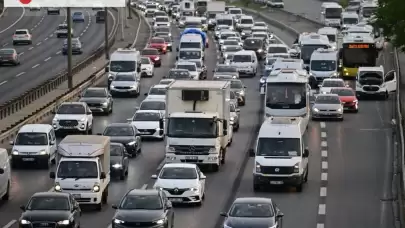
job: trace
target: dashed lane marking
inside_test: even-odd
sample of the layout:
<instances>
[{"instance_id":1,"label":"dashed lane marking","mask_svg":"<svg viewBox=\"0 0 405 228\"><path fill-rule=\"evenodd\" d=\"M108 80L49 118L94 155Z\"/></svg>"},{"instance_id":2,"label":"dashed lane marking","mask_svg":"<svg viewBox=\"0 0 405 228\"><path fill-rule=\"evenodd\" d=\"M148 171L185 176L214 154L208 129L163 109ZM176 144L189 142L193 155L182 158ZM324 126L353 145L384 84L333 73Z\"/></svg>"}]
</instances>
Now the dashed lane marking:
<instances>
[{"instance_id":1,"label":"dashed lane marking","mask_svg":"<svg viewBox=\"0 0 405 228\"><path fill-rule=\"evenodd\" d=\"M30 48L27 49L30 50L34 49L34 47L30 47Z\"/></svg>"},{"instance_id":2,"label":"dashed lane marking","mask_svg":"<svg viewBox=\"0 0 405 228\"><path fill-rule=\"evenodd\" d=\"M0 82L0 86L5 84L6 83L7 83L6 79L5 81Z\"/></svg>"},{"instance_id":3,"label":"dashed lane marking","mask_svg":"<svg viewBox=\"0 0 405 228\"><path fill-rule=\"evenodd\" d=\"M326 205L324 204L319 204L318 210L318 214L321 215L325 215L326 213Z\"/></svg>"},{"instance_id":4,"label":"dashed lane marking","mask_svg":"<svg viewBox=\"0 0 405 228\"><path fill-rule=\"evenodd\" d=\"M321 147L327 147L327 141L322 141L321 143Z\"/></svg>"},{"instance_id":5,"label":"dashed lane marking","mask_svg":"<svg viewBox=\"0 0 405 228\"><path fill-rule=\"evenodd\" d=\"M61 52L62 51L58 51L57 53L56 51L56 54L60 54Z\"/></svg>"},{"instance_id":6,"label":"dashed lane marking","mask_svg":"<svg viewBox=\"0 0 405 228\"><path fill-rule=\"evenodd\" d=\"M317 223L316 228L323 228L325 227L326 205L327 189L328 181L328 155L327 146L328 146L327 142L326 123L324 122L320 122L321 132L321 139L322 137L321 146L321 178L320 193L320 198L319 202L318 209Z\"/></svg>"},{"instance_id":7,"label":"dashed lane marking","mask_svg":"<svg viewBox=\"0 0 405 228\"><path fill-rule=\"evenodd\" d=\"M145 184L140 188L144 190L147 189L148 185L149 184Z\"/></svg>"},{"instance_id":8,"label":"dashed lane marking","mask_svg":"<svg viewBox=\"0 0 405 228\"><path fill-rule=\"evenodd\" d=\"M20 56L24 54L24 52L22 52L18 54Z\"/></svg>"},{"instance_id":9,"label":"dashed lane marking","mask_svg":"<svg viewBox=\"0 0 405 228\"><path fill-rule=\"evenodd\" d=\"M18 74L14 77L18 77L26 73L24 72L22 72Z\"/></svg>"},{"instance_id":10,"label":"dashed lane marking","mask_svg":"<svg viewBox=\"0 0 405 228\"><path fill-rule=\"evenodd\" d=\"M321 136L322 138L326 138L327 136L326 132L321 132Z\"/></svg>"},{"instance_id":11,"label":"dashed lane marking","mask_svg":"<svg viewBox=\"0 0 405 228\"><path fill-rule=\"evenodd\" d=\"M5 228L10 228L18 221L16 220L12 220L4 226L2 227Z\"/></svg>"},{"instance_id":12,"label":"dashed lane marking","mask_svg":"<svg viewBox=\"0 0 405 228\"><path fill-rule=\"evenodd\" d=\"M6 43L2 45L4 47L8 45L8 43Z\"/></svg>"},{"instance_id":13,"label":"dashed lane marking","mask_svg":"<svg viewBox=\"0 0 405 228\"><path fill-rule=\"evenodd\" d=\"M32 69L33 69L39 66L41 64L37 64L33 66Z\"/></svg>"},{"instance_id":14,"label":"dashed lane marking","mask_svg":"<svg viewBox=\"0 0 405 228\"><path fill-rule=\"evenodd\" d=\"M42 42L38 42L36 45L38 46L41 45Z\"/></svg>"},{"instance_id":15,"label":"dashed lane marking","mask_svg":"<svg viewBox=\"0 0 405 228\"><path fill-rule=\"evenodd\" d=\"M50 57L46 58L44 61L46 62L50 60L52 58Z\"/></svg>"},{"instance_id":16,"label":"dashed lane marking","mask_svg":"<svg viewBox=\"0 0 405 228\"><path fill-rule=\"evenodd\" d=\"M44 40L44 41L48 40L48 38L47 36Z\"/></svg>"}]
</instances>

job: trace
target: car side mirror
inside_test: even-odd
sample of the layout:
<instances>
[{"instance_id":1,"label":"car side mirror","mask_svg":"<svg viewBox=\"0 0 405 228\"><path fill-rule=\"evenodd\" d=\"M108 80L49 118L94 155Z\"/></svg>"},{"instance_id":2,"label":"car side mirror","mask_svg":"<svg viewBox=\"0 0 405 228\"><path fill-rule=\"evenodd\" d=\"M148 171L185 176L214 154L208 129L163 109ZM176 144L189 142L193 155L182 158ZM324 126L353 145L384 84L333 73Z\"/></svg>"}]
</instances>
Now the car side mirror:
<instances>
[{"instance_id":1,"label":"car side mirror","mask_svg":"<svg viewBox=\"0 0 405 228\"><path fill-rule=\"evenodd\" d=\"M172 204L169 200L166 205L167 210L168 209L171 209L172 208Z\"/></svg>"},{"instance_id":2,"label":"car side mirror","mask_svg":"<svg viewBox=\"0 0 405 228\"><path fill-rule=\"evenodd\" d=\"M14 141L9 141L10 146L11 145L14 145Z\"/></svg>"},{"instance_id":3,"label":"car side mirror","mask_svg":"<svg viewBox=\"0 0 405 228\"><path fill-rule=\"evenodd\" d=\"M2 168L0 168L0 174L4 174L5 172L6 171Z\"/></svg>"},{"instance_id":4,"label":"car side mirror","mask_svg":"<svg viewBox=\"0 0 405 228\"><path fill-rule=\"evenodd\" d=\"M55 141L51 141L50 144L51 145L55 145Z\"/></svg>"},{"instance_id":5,"label":"car side mirror","mask_svg":"<svg viewBox=\"0 0 405 228\"><path fill-rule=\"evenodd\" d=\"M21 205L20 208L22 211L26 211L26 206L25 205Z\"/></svg>"},{"instance_id":6,"label":"car side mirror","mask_svg":"<svg viewBox=\"0 0 405 228\"><path fill-rule=\"evenodd\" d=\"M118 206L114 204L112 206L113 209L118 209Z\"/></svg>"},{"instance_id":7,"label":"car side mirror","mask_svg":"<svg viewBox=\"0 0 405 228\"><path fill-rule=\"evenodd\" d=\"M55 179L56 177L56 176L55 172L50 172L49 176L50 176L51 179Z\"/></svg>"},{"instance_id":8,"label":"car side mirror","mask_svg":"<svg viewBox=\"0 0 405 228\"><path fill-rule=\"evenodd\" d=\"M255 153L254 149L249 149L248 152L250 157L255 157Z\"/></svg>"},{"instance_id":9,"label":"car side mirror","mask_svg":"<svg viewBox=\"0 0 405 228\"><path fill-rule=\"evenodd\" d=\"M220 216L224 217L228 217L228 214L225 212L220 212Z\"/></svg>"},{"instance_id":10,"label":"car side mirror","mask_svg":"<svg viewBox=\"0 0 405 228\"><path fill-rule=\"evenodd\" d=\"M304 149L303 157L305 157L305 158L309 157L309 149L307 148Z\"/></svg>"},{"instance_id":11,"label":"car side mirror","mask_svg":"<svg viewBox=\"0 0 405 228\"><path fill-rule=\"evenodd\" d=\"M105 172L101 172L100 177L100 179L106 179L106 175Z\"/></svg>"},{"instance_id":12,"label":"car side mirror","mask_svg":"<svg viewBox=\"0 0 405 228\"><path fill-rule=\"evenodd\" d=\"M252 60L252 63L256 62L254 61L256 60Z\"/></svg>"},{"instance_id":13,"label":"car side mirror","mask_svg":"<svg viewBox=\"0 0 405 228\"><path fill-rule=\"evenodd\" d=\"M277 218L281 218L285 215L281 212L278 212L276 216Z\"/></svg>"},{"instance_id":14,"label":"car side mirror","mask_svg":"<svg viewBox=\"0 0 405 228\"><path fill-rule=\"evenodd\" d=\"M109 72L110 68L109 70L109 66L106 66L105 68L105 72Z\"/></svg>"},{"instance_id":15,"label":"car side mirror","mask_svg":"<svg viewBox=\"0 0 405 228\"><path fill-rule=\"evenodd\" d=\"M310 67L308 66L306 66L305 69L308 73L310 71Z\"/></svg>"},{"instance_id":16,"label":"car side mirror","mask_svg":"<svg viewBox=\"0 0 405 228\"><path fill-rule=\"evenodd\" d=\"M206 179L206 176L202 174L201 173L200 180L202 180Z\"/></svg>"},{"instance_id":17,"label":"car side mirror","mask_svg":"<svg viewBox=\"0 0 405 228\"><path fill-rule=\"evenodd\" d=\"M54 110L53 109L51 113L53 114L56 114L56 111Z\"/></svg>"},{"instance_id":18,"label":"car side mirror","mask_svg":"<svg viewBox=\"0 0 405 228\"><path fill-rule=\"evenodd\" d=\"M151 179L157 179L157 175L156 174L152 174L154 175L151 175Z\"/></svg>"}]
</instances>

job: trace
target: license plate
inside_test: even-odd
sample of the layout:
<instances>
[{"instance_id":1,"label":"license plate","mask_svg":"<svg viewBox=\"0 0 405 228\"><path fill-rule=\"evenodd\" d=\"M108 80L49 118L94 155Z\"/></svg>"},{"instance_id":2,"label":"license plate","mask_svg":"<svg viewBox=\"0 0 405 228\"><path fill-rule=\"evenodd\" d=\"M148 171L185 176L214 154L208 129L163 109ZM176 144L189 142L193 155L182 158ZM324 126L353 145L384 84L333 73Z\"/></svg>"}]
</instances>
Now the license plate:
<instances>
[{"instance_id":1,"label":"license plate","mask_svg":"<svg viewBox=\"0 0 405 228\"><path fill-rule=\"evenodd\" d=\"M22 158L23 161L34 161L36 159L32 158Z\"/></svg>"},{"instance_id":2,"label":"license plate","mask_svg":"<svg viewBox=\"0 0 405 228\"><path fill-rule=\"evenodd\" d=\"M186 156L185 159L188 160L198 160L198 156Z\"/></svg>"},{"instance_id":3,"label":"license plate","mask_svg":"<svg viewBox=\"0 0 405 228\"><path fill-rule=\"evenodd\" d=\"M285 182L281 181L270 181L270 184L277 185L281 185Z\"/></svg>"},{"instance_id":4,"label":"license plate","mask_svg":"<svg viewBox=\"0 0 405 228\"><path fill-rule=\"evenodd\" d=\"M184 201L180 198L170 198L170 201L173 202L181 202Z\"/></svg>"},{"instance_id":5,"label":"license plate","mask_svg":"<svg viewBox=\"0 0 405 228\"><path fill-rule=\"evenodd\" d=\"M76 199L80 199L81 197L81 195L79 194L73 194L73 197Z\"/></svg>"}]
</instances>

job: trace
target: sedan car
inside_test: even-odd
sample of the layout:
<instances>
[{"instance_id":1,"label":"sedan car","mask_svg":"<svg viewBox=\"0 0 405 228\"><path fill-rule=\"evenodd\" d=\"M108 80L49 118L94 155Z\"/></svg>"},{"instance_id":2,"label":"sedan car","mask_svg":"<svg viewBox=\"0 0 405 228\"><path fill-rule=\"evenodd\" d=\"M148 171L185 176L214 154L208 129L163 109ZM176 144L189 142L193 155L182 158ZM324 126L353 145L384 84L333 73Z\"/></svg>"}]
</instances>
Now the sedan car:
<instances>
[{"instance_id":1,"label":"sedan car","mask_svg":"<svg viewBox=\"0 0 405 228\"><path fill-rule=\"evenodd\" d=\"M0 65L6 65L10 64L15 66L20 64L19 55L18 57L17 51L13 48L2 48L4 49L0 49Z\"/></svg>"},{"instance_id":2,"label":"sedan car","mask_svg":"<svg viewBox=\"0 0 405 228\"><path fill-rule=\"evenodd\" d=\"M34 224L40 224L44 227L80 227L80 223L81 211L78 202L74 199L72 195L68 193L58 192L38 192L33 194L26 205L20 207L23 212L20 217L18 221L18 228L32 228Z\"/></svg>"},{"instance_id":3,"label":"sedan car","mask_svg":"<svg viewBox=\"0 0 405 228\"><path fill-rule=\"evenodd\" d=\"M144 94L146 96L150 99L164 99L166 98L167 86L168 85L154 85L154 86L150 88L149 92Z\"/></svg>"},{"instance_id":4,"label":"sedan car","mask_svg":"<svg viewBox=\"0 0 405 228\"><path fill-rule=\"evenodd\" d=\"M164 165L158 175L152 175L152 179L157 179L154 185L154 189L164 191L169 200L173 203L196 204L201 206L203 201L205 197L205 187L206 177L199 169L196 164L184 163L170 163Z\"/></svg>"},{"instance_id":5,"label":"sedan car","mask_svg":"<svg viewBox=\"0 0 405 228\"><path fill-rule=\"evenodd\" d=\"M217 75L230 75L235 79L239 78L239 72L238 72L236 67L227 65L225 64L218 64L216 68L215 68L213 72L214 72L214 78Z\"/></svg>"},{"instance_id":6,"label":"sedan car","mask_svg":"<svg viewBox=\"0 0 405 228\"><path fill-rule=\"evenodd\" d=\"M164 117L160 111L156 110L138 110L131 119L129 119L132 125L133 125L138 129L139 133L142 138L153 138L163 140L164 138Z\"/></svg>"},{"instance_id":7,"label":"sedan car","mask_svg":"<svg viewBox=\"0 0 405 228\"><path fill-rule=\"evenodd\" d=\"M135 126L132 125L128 123L112 123L107 126L102 134L98 135L109 136L112 143L113 142L120 143L125 146L126 150L131 157L135 157L139 154L141 153L142 142L138 131Z\"/></svg>"},{"instance_id":8,"label":"sedan car","mask_svg":"<svg viewBox=\"0 0 405 228\"><path fill-rule=\"evenodd\" d=\"M140 65L141 71L141 77L153 77L154 75L154 64L151 60L150 58L146 57L141 57L141 67Z\"/></svg>"},{"instance_id":9,"label":"sedan car","mask_svg":"<svg viewBox=\"0 0 405 228\"><path fill-rule=\"evenodd\" d=\"M13 45L24 44L32 44L32 35L29 31L28 29L17 29L14 33L13 38L12 36Z\"/></svg>"},{"instance_id":10,"label":"sedan car","mask_svg":"<svg viewBox=\"0 0 405 228\"><path fill-rule=\"evenodd\" d=\"M227 48L229 46L240 46L240 43L236 40L227 40L229 39L225 40L224 41L220 47L221 52L224 52Z\"/></svg>"},{"instance_id":11,"label":"sedan car","mask_svg":"<svg viewBox=\"0 0 405 228\"><path fill-rule=\"evenodd\" d=\"M162 63L158 49L152 48L146 48L141 51L141 55L145 57L149 57L152 61L153 62L155 67L159 67L163 64Z\"/></svg>"},{"instance_id":12,"label":"sedan car","mask_svg":"<svg viewBox=\"0 0 405 228\"><path fill-rule=\"evenodd\" d=\"M127 74L117 74L112 80L110 86L110 92L113 96L118 95L129 95L138 96L140 92L140 79L137 75Z\"/></svg>"},{"instance_id":13,"label":"sedan car","mask_svg":"<svg viewBox=\"0 0 405 228\"><path fill-rule=\"evenodd\" d=\"M85 17L83 13L84 12L74 12L72 16L72 21L75 22L85 22Z\"/></svg>"},{"instance_id":14,"label":"sedan car","mask_svg":"<svg viewBox=\"0 0 405 228\"><path fill-rule=\"evenodd\" d=\"M217 25L215 28L215 33L214 31L215 37L215 39L219 39L220 34L221 32L227 30L232 30L230 29L231 27L232 26L224 25Z\"/></svg>"},{"instance_id":15,"label":"sedan car","mask_svg":"<svg viewBox=\"0 0 405 228\"><path fill-rule=\"evenodd\" d=\"M79 38L72 38L71 41L72 50L72 54L81 54L83 53L82 44ZM68 40L66 39L63 44L62 50L62 54L65 55L69 54L68 53Z\"/></svg>"},{"instance_id":16,"label":"sedan car","mask_svg":"<svg viewBox=\"0 0 405 228\"><path fill-rule=\"evenodd\" d=\"M112 228L132 227L139 226L134 224L141 224L145 227L156 227L169 228L174 227L174 211L171 203L161 191L157 190L150 190L132 189L124 195L119 204L120 205L112 205L112 208L116 210L112 220L111 227Z\"/></svg>"},{"instance_id":17,"label":"sedan car","mask_svg":"<svg viewBox=\"0 0 405 228\"><path fill-rule=\"evenodd\" d=\"M180 61L176 63L175 68L176 69L183 69L188 70L191 76L195 80L199 80L200 78L200 73L198 71L197 66L195 62L181 61Z\"/></svg>"},{"instance_id":18,"label":"sedan car","mask_svg":"<svg viewBox=\"0 0 405 228\"><path fill-rule=\"evenodd\" d=\"M189 80L193 79L193 78L188 70L184 69L170 69L166 77L165 75L164 78L170 79L185 80Z\"/></svg>"},{"instance_id":19,"label":"sedan car","mask_svg":"<svg viewBox=\"0 0 405 228\"><path fill-rule=\"evenodd\" d=\"M235 103L230 103L230 124L232 125L234 133L235 132L237 132L239 128L240 124L239 122L240 118L240 109L238 109Z\"/></svg>"},{"instance_id":20,"label":"sedan car","mask_svg":"<svg viewBox=\"0 0 405 228\"><path fill-rule=\"evenodd\" d=\"M354 91L350 88L332 88L330 92L332 94L337 94L339 97L341 102L342 102L344 109L344 111L349 111L357 113L359 111L358 102Z\"/></svg>"},{"instance_id":21,"label":"sedan car","mask_svg":"<svg viewBox=\"0 0 405 228\"><path fill-rule=\"evenodd\" d=\"M112 142L114 143L110 143L110 165L111 175L114 177L118 177L122 180L123 180L127 177L128 173L129 159L128 160L129 155L126 150L124 145L120 143L116 143Z\"/></svg>"},{"instance_id":22,"label":"sedan car","mask_svg":"<svg viewBox=\"0 0 405 228\"><path fill-rule=\"evenodd\" d=\"M313 106L312 107L312 119L315 120L324 118L327 119L337 119L342 121L343 119L343 114L344 108L341 101L340 100L339 96L336 94L319 94L316 98Z\"/></svg>"},{"instance_id":23,"label":"sedan car","mask_svg":"<svg viewBox=\"0 0 405 228\"><path fill-rule=\"evenodd\" d=\"M266 52L266 44L263 38L257 38L249 37L244 40L243 47L244 50L250 50L255 51L256 55L259 60L264 59L266 55L265 50Z\"/></svg>"},{"instance_id":24,"label":"sedan car","mask_svg":"<svg viewBox=\"0 0 405 228\"><path fill-rule=\"evenodd\" d=\"M154 37L150 39L148 45L149 48L153 48L156 49L163 54L166 54L167 52L167 45L164 39L160 37Z\"/></svg>"},{"instance_id":25,"label":"sedan car","mask_svg":"<svg viewBox=\"0 0 405 228\"><path fill-rule=\"evenodd\" d=\"M82 94L79 101L87 103L87 104L92 112L94 113L98 112L103 113L108 115L108 114L112 113L113 109L113 101L112 97L106 88L98 87L88 87Z\"/></svg>"},{"instance_id":26,"label":"sedan car","mask_svg":"<svg viewBox=\"0 0 405 228\"><path fill-rule=\"evenodd\" d=\"M244 39L245 39L251 36L252 32L251 28L246 28L242 30L240 34L241 34L241 38Z\"/></svg>"},{"instance_id":27,"label":"sedan car","mask_svg":"<svg viewBox=\"0 0 405 228\"><path fill-rule=\"evenodd\" d=\"M271 198L249 197L244 197L235 199L228 212L222 212L220 215L226 218L223 225L224 228L245 228L243 227L258 228L264 227L269 228L282 228L282 221L284 214L280 210L274 203Z\"/></svg>"},{"instance_id":28,"label":"sedan car","mask_svg":"<svg viewBox=\"0 0 405 228\"><path fill-rule=\"evenodd\" d=\"M244 106L246 102L246 97L245 99L246 93L246 89L247 87L243 84L241 80L237 79L232 79L231 82L231 91L235 92L235 93L237 97L239 107L240 106Z\"/></svg>"},{"instance_id":29,"label":"sedan car","mask_svg":"<svg viewBox=\"0 0 405 228\"><path fill-rule=\"evenodd\" d=\"M345 88L346 86L345 81L344 83L343 79L337 78L326 78L328 79L324 79L321 85L319 85L319 93L321 94L325 94L330 92L332 88Z\"/></svg>"}]
</instances>

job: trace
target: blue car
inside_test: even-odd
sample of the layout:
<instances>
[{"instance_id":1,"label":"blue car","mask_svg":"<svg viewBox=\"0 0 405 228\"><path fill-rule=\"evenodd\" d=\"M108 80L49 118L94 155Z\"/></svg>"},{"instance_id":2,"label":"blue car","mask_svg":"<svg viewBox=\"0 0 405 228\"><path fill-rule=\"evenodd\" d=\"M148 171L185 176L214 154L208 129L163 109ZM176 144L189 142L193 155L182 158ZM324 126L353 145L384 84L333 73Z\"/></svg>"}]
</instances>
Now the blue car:
<instances>
[{"instance_id":1,"label":"blue car","mask_svg":"<svg viewBox=\"0 0 405 228\"><path fill-rule=\"evenodd\" d=\"M74 12L72 16L72 21L75 22L85 22L85 17L83 13L81 12Z\"/></svg>"}]
</instances>

